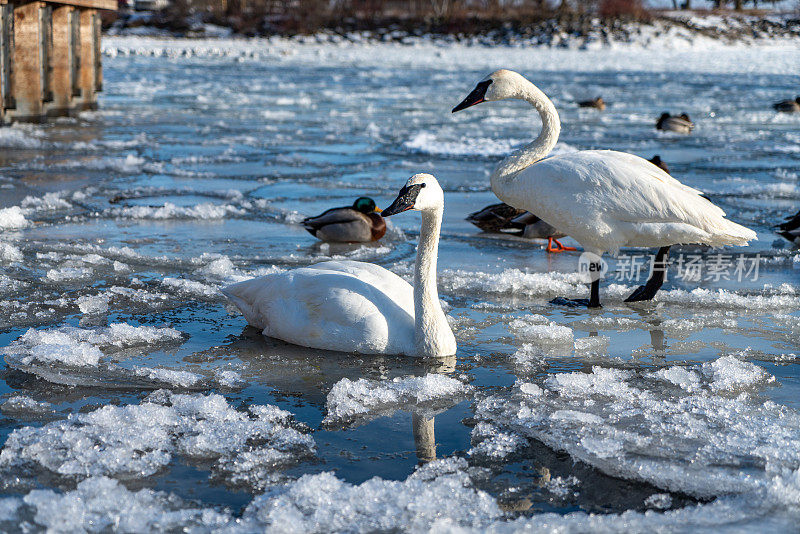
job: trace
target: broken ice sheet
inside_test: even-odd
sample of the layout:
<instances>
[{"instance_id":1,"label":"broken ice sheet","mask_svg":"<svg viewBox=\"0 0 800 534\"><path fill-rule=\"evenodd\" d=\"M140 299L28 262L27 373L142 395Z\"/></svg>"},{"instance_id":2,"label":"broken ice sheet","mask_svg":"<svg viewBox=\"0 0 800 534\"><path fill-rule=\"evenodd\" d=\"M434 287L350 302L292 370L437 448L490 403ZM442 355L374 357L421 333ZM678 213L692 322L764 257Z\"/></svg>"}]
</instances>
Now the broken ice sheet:
<instances>
[{"instance_id":1,"label":"broken ice sheet","mask_svg":"<svg viewBox=\"0 0 800 534\"><path fill-rule=\"evenodd\" d=\"M88 413L70 415L66 420L52 422L40 427L23 427L12 432L0 453L0 471L7 482L14 480L24 484L41 476L55 476L70 480L79 480L94 476L106 476L122 479L136 479L153 475L165 468L176 455L188 460L210 462L216 478L232 485L258 487L263 476L275 474L314 456L316 450L313 438L299 430L290 413L270 405L252 405L245 411L235 410L222 395L178 394L160 390L150 394L140 405L106 406Z\"/></svg>"},{"instance_id":2,"label":"broken ice sheet","mask_svg":"<svg viewBox=\"0 0 800 534\"><path fill-rule=\"evenodd\" d=\"M431 373L424 376L399 377L389 380L353 379L343 378L332 387L327 397L327 413L323 422L327 427L345 426L364 423L378 417L392 415L396 410L413 408L431 415L455 405L466 397L474 389L469 385L445 375Z\"/></svg>"},{"instance_id":3,"label":"broken ice sheet","mask_svg":"<svg viewBox=\"0 0 800 534\"><path fill-rule=\"evenodd\" d=\"M598 532L661 532L716 531L720 525L729 525L735 531L757 531L786 532L796 526L798 514L790 509L775 511L771 506L776 500L782 503L798 495L798 478L796 474L772 483L763 493L753 497L725 496L707 504L700 504L662 513L628 511L621 514L547 513L510 520L491 496L473 486L463 459L448 458L428 463L402 481L386 480L376 477L357 485L343 481L330 472L304 476L297 480L272 489L257 497L246 507L241 517L236 517L226 510L217 510L186 502L174 495L149 489L131 491L115 480L105 477L93 477L81 482L72 491L34 490L21 498L15 497L0 500L0 529L11 530L25 522L36 528L54 531L123 532L155 532L172 531L241 533L264 532L301 533L325 533L335 531L358 533L385 532L445 532L476 533L554 532L573 533ZM553 486L556 492L574 487L572 479L566 479ZM651 499L651 504L664 504L664 499Z\"/></svg>"},{"instance_id":4,"label":"broken ice sheet","mask_svg":"<svg viewBox=\"0 0 800 534\"><path fill-rule=\"evenodd\" d=\"M5 416L20 419L46 419L55 417L55 411L53 405L48 402L37 401L30 397L22 395L15 395L8 398L0 404L0 410Z\"/></svg>"},{"instance_id":5,"label":"broken ice sheet","mask_svg":"<svg viewBox=\"0 0 800 534\"><path fill-rule=\"evenodd\" d=\"M241 379L229 374L218 372L208 376L183 369L153 368L134 364L130 369L117 365L114 361L140 356L144 351L148 352L184 341L184 334L172 328L159 328L147 326L135 326L123 323L113 323L107 327L93 328L60 327L53 329L30 329L18 339L5 348L0 349L9 367L38 376L50 382L65 385L81 385L154 389L161 387L192 389L205 389L216 386L235 387L241 385Z\"/></svg>"},{"instance_id":6,"label":"broken ice sheet","mask_svg":"<svg viewBox=\"0 0 800 534\"><path fill-rule=\"evenodd\" d=\"M491 461L503 461L510 455L527 446L527 440L518 434L511 432L506 432L491 424L485 421L479 421L472 430L471 439L473 446L467 453L470 457L476 458L487 459Z\"/></svg>"},{"instance_id":7,"label":"broken ice sheet","mask_svg":"<svg viewBox=\"0 0 800 534\"><path fill-rule=\"evenodd\" d=\"M771 376L758 366L728 356L713 362L687 369L674 367L655 372L610 369L594 366L591 373L576 372L550 375L541 386L519 382L512 396L496 395L481 401L476 412L479 420L509 428L522 435L539 440L555 450L561 450L611 476L647 482L657 487L700 497L753 491L767 484L775 472L800 468L800 413L761 398L754 394L771 380Z\"/></svg>"}]
</instances>

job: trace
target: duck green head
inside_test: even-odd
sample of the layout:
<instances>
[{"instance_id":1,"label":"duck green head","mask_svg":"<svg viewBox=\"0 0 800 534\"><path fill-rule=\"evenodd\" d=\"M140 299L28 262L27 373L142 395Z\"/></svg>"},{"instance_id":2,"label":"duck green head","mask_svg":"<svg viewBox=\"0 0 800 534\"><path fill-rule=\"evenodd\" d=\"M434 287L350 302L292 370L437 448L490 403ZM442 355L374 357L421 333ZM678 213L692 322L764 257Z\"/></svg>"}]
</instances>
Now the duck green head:
<instances>
[{"instance_id":1,"label":"duck green head","mask_svg":"<svg viewBox=\"0 0 800 534\"><path fill-rule=\"evenodd\" d=\"M354 201L353 208L365 214L376 213L374 212L380 213L382 210L378 209L374 200L368 197L360 197Z\"/></svg>"}]
</instances>

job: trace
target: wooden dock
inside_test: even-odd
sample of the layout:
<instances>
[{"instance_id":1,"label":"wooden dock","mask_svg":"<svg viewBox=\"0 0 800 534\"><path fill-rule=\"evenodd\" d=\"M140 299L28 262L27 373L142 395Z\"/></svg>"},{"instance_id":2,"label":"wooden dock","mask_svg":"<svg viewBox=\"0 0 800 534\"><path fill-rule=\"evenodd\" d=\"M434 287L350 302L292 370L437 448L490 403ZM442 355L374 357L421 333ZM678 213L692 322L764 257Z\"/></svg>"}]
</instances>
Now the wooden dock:
<instances>
[{"instance_id":1,"label":"wooden dock","mask_svg":"<svg viewBox=\"0 0 800 534\"><path fill-rule=\"evenodd\" d=\"M0 0L0 123L19 121L44 121L47 117L69 115L78 111L97 108L97 94L102 88L102 74L100 40L101 36L100 10L117 10L117 0L72 0L44 1Z\"/></svg>"}]
</instances>

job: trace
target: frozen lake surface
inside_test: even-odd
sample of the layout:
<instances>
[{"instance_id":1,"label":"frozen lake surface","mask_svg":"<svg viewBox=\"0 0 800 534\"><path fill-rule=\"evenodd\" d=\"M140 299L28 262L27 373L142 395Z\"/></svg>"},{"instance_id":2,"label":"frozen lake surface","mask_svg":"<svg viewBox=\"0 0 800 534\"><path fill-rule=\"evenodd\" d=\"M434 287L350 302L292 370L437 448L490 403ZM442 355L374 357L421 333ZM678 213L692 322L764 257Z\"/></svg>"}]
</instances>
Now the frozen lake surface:
<instances>
[{"instance_id":1,"label":"frozen lake surface","mask_svg":"<svg viewBox=\"0 0 800 534\"><path fill-rule=\"evenodd\" d=\"M274 41L171 41L107 38L101 110L47 125L0 128L0 350L4 354L0 430L0 529L252 531L476 530L739 530L786 531L800 521L800 253L771 230L800 205L800 114L776 114L770 103L796 95L797 47L571 50L469 47L420 41L414 46ZM463 218L495 200L487 176L500 157L538 134L539 119L524 103L487 104L453 116L450 111L484 75L501 66L521 71L553 99L564 123L558 150L611 148L649 157L659 153L675 177L706 192L735 221L758 231L759 241L744 249L674 248L673 259L702 264L699 282L678 276L679 264L654 303L632 306L621 301L649 275L644 251L621 251L601 288L602 310L568 309L547 304L554 297L588 295L576 274L579 253L547 255L541 243L481 234ZM459 344L457 356L436 361L326 353L263 339L218 292L223 284L331 258L373 261L409 278L420 217L413 212L391 217L388 236L375 246L322 245L296 223L302 218L369 194L385 208L411 173L433 172L447 192L438 280ZM656 132L654 122L662 111L690 114L697 126L690 137ZM574 102L600 95L610 104L606 112L578 109ZM712 268L723 253L729 269Z\"/></svg>"}]
</instances>

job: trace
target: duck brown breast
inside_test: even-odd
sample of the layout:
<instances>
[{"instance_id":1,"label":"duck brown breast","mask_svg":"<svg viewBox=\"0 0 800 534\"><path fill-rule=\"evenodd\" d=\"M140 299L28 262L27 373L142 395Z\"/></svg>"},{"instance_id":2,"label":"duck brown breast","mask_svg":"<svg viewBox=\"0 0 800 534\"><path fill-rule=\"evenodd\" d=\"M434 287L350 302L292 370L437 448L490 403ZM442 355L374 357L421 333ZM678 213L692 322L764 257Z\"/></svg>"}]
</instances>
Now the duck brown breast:
<instances>
[{"instance_id":1,"label":"duck brown breast","mask_svg":"<svg viewBox=\"0 0 800 534\"><path fill-rule=\"evenodd\" d=\"M385 234L387 229L385 221L381 216L376 213L372 213L367 215L371 222L370 226L371 230L372 240L376 241L382 238Z\"/></svg>"}]
</instances>

